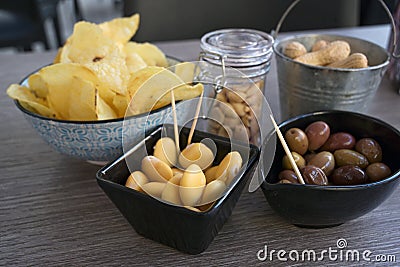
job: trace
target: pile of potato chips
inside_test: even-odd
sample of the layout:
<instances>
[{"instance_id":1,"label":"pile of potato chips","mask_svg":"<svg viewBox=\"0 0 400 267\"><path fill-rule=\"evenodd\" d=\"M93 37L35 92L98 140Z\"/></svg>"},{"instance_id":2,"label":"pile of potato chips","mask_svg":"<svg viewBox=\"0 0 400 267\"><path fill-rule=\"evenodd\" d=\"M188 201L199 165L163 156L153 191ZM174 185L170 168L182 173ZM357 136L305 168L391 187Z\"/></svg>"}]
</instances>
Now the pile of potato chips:
<instances>
[{"instance_id":1,"label":"pile of potato chips","mask_svg":"<svg viewBox=\"0 0 400 267\"><path fill-rule=\"evenodd\" d=\"M26 108L45 117L67 120L82 121L104 120L124 117L125 114L134 115L150 111L169 104L171 99L169 91L174 88L175 100L181 100L190 99L201 94L204 87L200 84L193 85L186 84L182 78L168 69L168 62L163 52L153 44L147 43L138 43L130 41L137 31L139 24L139 14L124 18L119 18L99 24L82 21L75 24L73 33L59 50L53 64L45 67L28 77L28 86L16 84L9 85L7 92L10 97L17 100ZM134 102L130 103L133 98Z\"/></svg>"}]
</instances>

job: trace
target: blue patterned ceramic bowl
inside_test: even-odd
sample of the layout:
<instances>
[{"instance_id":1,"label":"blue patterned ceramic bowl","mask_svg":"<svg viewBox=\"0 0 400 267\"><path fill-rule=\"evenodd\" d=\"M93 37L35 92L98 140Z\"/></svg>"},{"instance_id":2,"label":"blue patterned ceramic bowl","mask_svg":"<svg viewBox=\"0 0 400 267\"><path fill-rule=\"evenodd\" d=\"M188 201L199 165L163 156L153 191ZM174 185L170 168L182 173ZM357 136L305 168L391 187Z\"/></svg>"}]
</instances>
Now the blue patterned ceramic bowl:
<instances>
[{"instance_id":1,"label":"blue patterned ceramic bowl","mask_svg":"<svg viewBox=\"0 0 400 267\"><path fill-rule=\"evenodd\" d=\"M169 106L159 109L148 114L139 115L126 118L122 118L109 120L97 121L72 121L53 119L42 116L25 109L18 101L15 101L16 105L23 113L25 117L39 134L52 148L61 153L66 155L96 163L102 164L114 159L123 152L122 146L123 132L129 128L129 138L132 138L132 142L135 142L135 138L140 136L144 130L150 130L158 125L162 124L171 115L171 107Z\"/></svg>"},{"instance_id":2,"label":"blue patterned ceramic bowl","mask_svg":"<svg viewBox=\"0 0 400 267\"><path fill-rule=\"evenodd\" d=\"M166 122L166 119L171 118L172 108L168 106L145 114L141 114L134 116L109 120L95 121L71 121L48 118L32 112L23 107L18 101L15 101L16 106L22 111L27 120L39 134L52 148L60 153L97 164L102 165L114 159L123 153L123 144L136 142L144 134L142 133ZM172 66L181 61L167 56L168 64ZM27 77L20 83L27 84ZM186 114L187 112L181 109L181 114ZM124 135L124 132L128 132L130 136ZM179 107L179 103L176 104L177 111ZM123 142L124 137L129 139ZM187 118L181 118L182 121Z\"/></svg>"}]
</instances>

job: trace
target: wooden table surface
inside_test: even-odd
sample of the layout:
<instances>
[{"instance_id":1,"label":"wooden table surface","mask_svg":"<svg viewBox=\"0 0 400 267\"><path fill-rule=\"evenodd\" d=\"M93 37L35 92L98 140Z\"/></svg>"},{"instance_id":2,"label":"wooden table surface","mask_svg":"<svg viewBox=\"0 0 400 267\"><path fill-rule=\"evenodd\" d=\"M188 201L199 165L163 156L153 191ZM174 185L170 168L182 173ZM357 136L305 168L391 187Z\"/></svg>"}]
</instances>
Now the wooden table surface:
<instances>
[{"instance_id":1,"label":"wooden table surface","mask_svg":"<svg viewBox=\"0 0 400 267\"><path fill-rule=\"evenodd\" d=\"M27 74L52 61L55 51L29 54L0 54L0 150L0 266L83 266L160 265L183 266L190 265L199 266L236 264L241 265L290 265L294 266L349 265L358 266L369 262L342 262L325 257L325 262L292 261L282 262L275 257L273 261L260 261L256 254L267 245L269 250L297 250L312 249L319 251L330 247L335 248L338 239L346 239L349 249L370 250L373 255L395 255L397 263L382 263L378 266L400 266L400 187L378 208L364 216L336 227L325 229L304 229L290 225L271 210L260 190L251 194L244 191L231 216L207 250L199 255L187 255L138 235L114 206L96 183L95 174L100 167L64 156L50 149L28 123L6 95L5 91L9 84L18 82ZM372 103L368 112L400 129L400 96L385 78ZM389 26L375 26L362 28L338 29L329 32L350 35L375 42L386 48L389 31ZM199 50L199 40L158 43L166 54L185 60L196 60ZM275 63L268 74L266 94L274 113L279 115L278 92Z\"/></svg>"}]
</instances>

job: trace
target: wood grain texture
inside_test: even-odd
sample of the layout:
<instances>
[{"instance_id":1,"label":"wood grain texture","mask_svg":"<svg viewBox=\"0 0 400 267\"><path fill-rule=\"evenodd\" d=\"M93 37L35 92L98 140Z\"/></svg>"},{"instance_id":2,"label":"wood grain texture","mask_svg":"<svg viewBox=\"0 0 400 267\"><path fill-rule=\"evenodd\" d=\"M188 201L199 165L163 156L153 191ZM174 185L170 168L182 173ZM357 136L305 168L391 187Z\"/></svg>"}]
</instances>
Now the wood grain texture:
<instances>
[{"instance_id":1,"label":"wood grain texture","mask_svg":"<svg viewBox=\"0 0 400 267\"><path fill-rule=\"evenodd\" d=\"M340 238L346 238L349 249L370 250L375 254L396 255L397 263L386 263L378 266L398 266L400 261L400 208L400 187L378 208L366 215L337 227L325 229L305 229L292 226L275 214L268 205L260 190L252 194L244 192L229 219L207 250L199 255L187 255L138 235L132 228L98 186L95 179L95 174L99 167L64 156L50 149L31 127L6 95L5 90L10 83L18 82L27 74L51 61L55 52L34 54L0 55L0 149L0 266L132 266L136 265L169 266L207 266L228 265L321 266L321 262L300 262L258 261L256 253L266 245L271 249L300 250L307 249L321 250L336 247L336 241ZM400 130L400 97L388 83L384 81L370 108L370 113L390 123ZM180 42L160 43L160 47L169 55L186 60L196 60L199 49L198 40ZM274 113L278 112L278 93L274 64L267 79L266 93ZM388 28L379 26L361 30L351 29L350 34L361 34L367 38L387 36ZM368 262L345 262L325 260L323 266L359 266Z\"/></svg>"}]
</instances>

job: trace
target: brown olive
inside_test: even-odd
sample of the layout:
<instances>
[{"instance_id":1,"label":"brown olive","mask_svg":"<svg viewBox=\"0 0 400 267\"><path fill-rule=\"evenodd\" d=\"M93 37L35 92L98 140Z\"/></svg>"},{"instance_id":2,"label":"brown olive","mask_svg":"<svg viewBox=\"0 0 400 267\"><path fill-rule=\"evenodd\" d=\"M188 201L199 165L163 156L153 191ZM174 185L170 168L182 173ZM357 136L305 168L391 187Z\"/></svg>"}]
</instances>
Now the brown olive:
<instances>
[{"instance_id":1,"label":"brown olive","mask_svg":"<svg viewBox=\"0 0 400 267\"><path fill-rule=\"evenodd\" d=\"M368 166L366 170L366 173L370 181L374 182L382 180L390 176L391 175L391 171L389 167L386 164L382 163L378 162L380 163L373 163Z\"/></svg>"},{"instance_id":2,"label":"brown olive","mask_svg":"<svg viewBox=\"0 0 400 267\"><path fill-rule=\"evenodd\" d=\"M306 163L304 159L301 155L296 152L291 152L292 155L295 162L299 169L300 168L305 167ZM293 169L289 159L287 155L285 155L282 160L282 164L284 169L291 170Z\"/></svg>"},{"instance_id":3,"label":"brown olive","mask_svg":"<svg viewBox=\"0 0 400 267\"><path fill-rule=\"evenodd\" d=\"M332 182L336 185L353 185L362 184L366 182L367 182L367 177L365 173L360 167L352 165L347 165L338 168L334 170L332 175L331 178Z\"/></svg>"},{"instance_id":4,"label":"brown olive","mask_svg":"<svg viewBox=\"0 0 400 267\"><path fill-rule=\"evenodd\" d=\"M301 172L303 179L306 184L321 185L326 185L328 184L328 180L325 174L320 168L311 165L307 165L309 166L306 166L301 169Z\"/></svg>"},{"instance_id":5,"label":"brown olive","mask_svg":"<svg viewBox=\"0 0 400 267\"><path fill-rule=\"evenodd\" d=\"M343 132L339 132L331 135L325 143L321 148L321 150L325 151L334 152L335 150L342 149L353 149L355 145L356 141L356 140L353 135Z\"/></svg>"},{"instance_id":6,"label":"brown olive","mask_svg":"<svg viewBox=\"0 0 400 267\"><path fill-rule=\"evenodd\" d=\"M382 151L381 147L378 142L371 138L364 138L357 141L355 148L356 151L362 154L367 158L370 163L373 163L382 161Z\"/></svg>"},{"instance_id":7,"label":"brown olive","mask_svg":"<svg viewBox=\"0 0 400 267\"><path fill-rule=\"evenodd\" d=\"M311 152L318 149L326 142L330 135L330 129L328 124L322 121L316 121L307 126L305 130L306 136L307 134L309 144L308 148Z\"/></svg>"},{"instance_id":8,"label":"brown olive","mask_svg":"<svg viewBox=\"0 0 400 267\"><path fill-rule=\"evenodd\" d=\"M285 181L283 182L281 183L287 183L286 181L288 181L290 183L299 184L298 178L297 177L295 173L291 170L284 170L279 173L278 177L280 181Z\"/></svg>"},{"instance_id":9,"label":"brown olive","mask_svg":"<svg viewBox=\"0 0 400 267\"><path fill-rule=\"evenodd\" d=\"M358 166L363 169L367 167L369 163L367 159L364 155L353 150L345 149L339 149L334 152L335 161L337 166L342 167L340 166L350 165L354 165Z\"/></svg>"},{"instance_id":10,"label":"brown olive","mask_svg":"<svg viewBox=\"0 0 400 267\"><path fill-rule=\"evenodd\" d=\"M281 180L277 183L282 184L293 184L293 182L285 179Z\"/></svg>"},{"instance_id":11,"label":"brown olive","mask_svg":"<svg viewBox=\"0 0 400 267\"><path fill-rule=\"evenodd\" d=\"M334 155L330 152L326 151L322 151L314 156L308 163L308 165L312 165L317 167L321 169L325 174L327 176L329 176L331 174L335 167L335 160Z\"/></svg>"},{"instance_id":12,"label":"brown olive","mask_svg":"<svg viewBox=\"0 0 400 267\"><path fill-rule=\"evenodd\" d=\"M308 144L308 139L305 133L301 129L297 128L290 128L285 134L285 139L291 151L297 152L301 155L303 155L307 152L309 143Z\"/></svg>"},{"instance_id":13,"label":"brown olive","mask_svg":"<svg viewBox=\"0 0 400 267\"><path fill-rule=\"evenodd\" d=\"M309 153L308 153L303 156L306 161L306 162L310 162L314 156L318 155L317 154L313 152Z\"/></svg>"}]
</instances>

